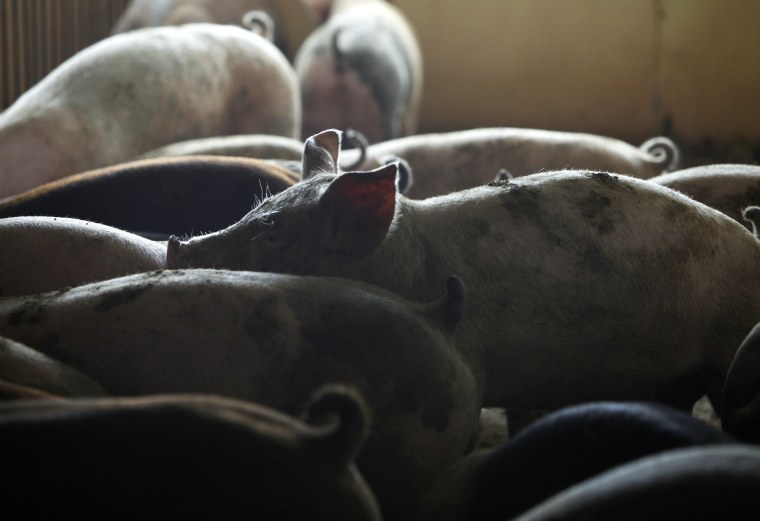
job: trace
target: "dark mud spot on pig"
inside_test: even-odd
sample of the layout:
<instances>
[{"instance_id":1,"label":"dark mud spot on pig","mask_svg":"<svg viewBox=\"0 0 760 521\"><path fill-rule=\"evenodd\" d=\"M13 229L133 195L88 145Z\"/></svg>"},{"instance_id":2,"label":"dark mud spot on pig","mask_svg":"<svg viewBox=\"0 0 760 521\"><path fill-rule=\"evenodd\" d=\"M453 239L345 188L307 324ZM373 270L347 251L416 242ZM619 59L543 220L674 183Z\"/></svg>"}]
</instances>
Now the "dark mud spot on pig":
<instances>
[{"instance_id":1,"label":"dark mud spot on pig","mask_svg":"<svg viewBox=\"0 0 760 521\"><path fill-rule=\"evenodd\" d=\"M474 219L469 223L473 230L473 236L480 236L489 234L491 229L491 225L489 221L484 220L480 219Z\"/></svg>"},{"instance_id":2,"label":"dark mud spot on pig","mask_svg":"<svg viewBox=\"0 0 760 521\"><path fill-rule=\"evenodd\" d=\"M536 191L532 190L525 186L512 183L506 185L506 193L501 197L502 204L510 213L516 216L522 216L534 218L538 215L539 211L538 195Z\"/></svg>"},{"instance_id":3,"label":"dark mud spot on pig","mask_svg":"<svg viewBox=\"0 0 760 521\"><path fill-rule=\"evenodd\" d=\"M20 307L9 314L7 320L7 324L11 326L16 326L24 324L39 324L42 320L45 308L40 304L36 302L27 302Z\"/></svg>"},{"instance_id":4,"label":"dark mud spot on pig","mask_svg":"<svg viewBox=\"0 0 760 521\"><path fill-rule=\"evenodd\" d=\"M578 265L582 269L596 273L612 270L615 266L602 251L598 244L594 243L589 243L584 249L579 260Z\"/></svg>"},{"instance_id":5,"label":"dark mud spot on pig","mask_svg":"<svg viewBox=\"0 0 760 521\"><path fill-rule=\"evenodd\" d=\"M592 190L586 198L580 202L582 216L595 225L601 235L607 234L614 230L615 226L613 221L606 211L611 205L611 200L607 197L597 192Z\"/></svg>"},{"instance_id":6,"label":"dark mud spot on pig","mask_svg":"<svg viewBox=\"0 0 760 521\"><path fill-rule=\"evenodd\" d=\"M284 354L288 344L296 342L299 326L296 322L291 323L292 314L281 295L268 295L256 303L254 308L249 311L241 327L252 340L261 353L267 356L273 355L279 352Z\"/></svg>"},{"instance_id":7,"label":"dark mud spot on pig","mask_svg":"<svg viewBox=\"0 0 760 521\"><path fill-rule=\"evenodd\" d=\"M152 286L150 283L146 285L127 288L117 293L106 295L98 302L93 309L97 312L105 312L121 305L126 304L135 300Z\"/></svg>"},{"instance_id":8,"label":"dark mud spot on pig","mask_svg":"<svg viewBox=\"0 0 760 521\"><path fill-rule=\"evenodd\" d=\"M610 187L617 187L619 181L618 176L605 172L591 172L591 179L595 181L603 184Z\"/></svg>"}]
</instances>

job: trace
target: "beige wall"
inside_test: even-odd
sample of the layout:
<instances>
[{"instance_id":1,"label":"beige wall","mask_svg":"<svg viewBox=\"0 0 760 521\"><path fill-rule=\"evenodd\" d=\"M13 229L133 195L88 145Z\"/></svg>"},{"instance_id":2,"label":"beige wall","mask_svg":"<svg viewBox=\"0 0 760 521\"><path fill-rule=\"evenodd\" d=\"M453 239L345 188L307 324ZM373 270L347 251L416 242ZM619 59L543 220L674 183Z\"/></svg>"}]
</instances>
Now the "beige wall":
<instances>
[{"instance_id":1,"label":"beige wall","mask_svg":"<svg viewBox=\"0 0 760 521\"><path fill-rule=\"evenodd\" d=\"M491 125L532 127L600 133L638 143L655 134L669 134L685 146L706 142L744 146L737 159L760 160L760 0L393 0L408 16L418 33L425 61L425 83L420 132L432 132ZM127 0L0 0L0 99L5 107L21 92L64 58L101 36ZM284 29L294 50L312 27L298 0L278 0L282 13L291 19ZM45 27L47 35L31 29ZM40 47L48 51L42 58L38 51ZM31 56L35 63L25 64Z\"/></svg>"},{"instance_id":2,"label":"beige wall","mask_svg":"<svg viewBox=\"0 0 760 521\"><path fill-rule=\"evenodd\" d=\"M426 79L421 132L489 125L520 126L602 133L635 142L665 132L686 142L742 140L760 144L760 0L396 0L418 31L425 60Z\"/></svg>"}]
</instances>

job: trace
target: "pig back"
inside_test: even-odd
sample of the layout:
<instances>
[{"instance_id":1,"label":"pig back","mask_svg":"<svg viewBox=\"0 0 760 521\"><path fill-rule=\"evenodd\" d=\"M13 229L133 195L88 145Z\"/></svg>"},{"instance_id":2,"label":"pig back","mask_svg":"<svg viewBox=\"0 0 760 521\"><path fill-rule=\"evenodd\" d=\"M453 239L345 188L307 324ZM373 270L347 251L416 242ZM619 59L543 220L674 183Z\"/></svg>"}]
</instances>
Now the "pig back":
<instances>
[{"instance_id":1,"label":"pig back","mask_svg":"<svg viewBox=\"0 0 760 521\"><path fill-rule=\"evenodd\" d=\"M0 168L1 195L10 195L64 176L128 160L157 147L184 140L217 135L256 133L298 137L301 123L300 96L295 73L286 58L267 40L242 28L212 24L190 24L185 26L152 28L111 36L81 51L54 70L0 115L0 158L15 169ZM23 147L36 147L36 155L20 156Z\"/></svg>"},{"instance_id":2,"label":"pig back","mask_svg":"<svg viewBox=\"0 0 760 521\"><path fill-rule=\"evenodd\" d=\"M715 164L698 166L672 172L651 178L649 181L674 189L722 212L743 224L747 224L742 215L743 210L749 206L760 204L760 166L744 164Z\"/></svg>"},{"instance_id":3,"label":"pig back","mask_svg":"<svg viewBox=\"0 0 760 521\"><path fill-rule=\"evenodd\" d=\"M248 212L253 204L292 185L296 180L296 176L284 169L263 161L245 158L206 156L160 158L126 162L66 177L0 200L0 218L32 215L66 217L96 222L154 238L166 239L171 235L187 235L221 229L233 223Z\"/></svg>"},{"instance_id":4,"label":"pig back","mask_svg":"<svg viewBox=\"0 0 760 521\"><path fill-rule=\"evenodd\" d=\"M619 399L636 397L644 385L653 393L684 405L700 396L698 388L704 384L719 404L724 375L738 346L760 315L758 272L760 268L760 245L745 228L721 213L670 190L631 177L589 172L556 172L529 176L416 203L415 231L426 238L425 266L443 272L457 268L468 289L468 308L457 332L458 341L483 351L485 368L504 367L503 381L497 373L486 382L486 403L499 394L498 404L521 404L530 409L561 406L567 399L588 400L600 396ZM407 295L414 284L408 278L398 285L387 279L382 282ZM698 377L693 375L695 366L712 368ZM557 385L573 389L569 394L556 393ZM683 383L673 387L674 374Z\"/></svg>"}]
</instances>

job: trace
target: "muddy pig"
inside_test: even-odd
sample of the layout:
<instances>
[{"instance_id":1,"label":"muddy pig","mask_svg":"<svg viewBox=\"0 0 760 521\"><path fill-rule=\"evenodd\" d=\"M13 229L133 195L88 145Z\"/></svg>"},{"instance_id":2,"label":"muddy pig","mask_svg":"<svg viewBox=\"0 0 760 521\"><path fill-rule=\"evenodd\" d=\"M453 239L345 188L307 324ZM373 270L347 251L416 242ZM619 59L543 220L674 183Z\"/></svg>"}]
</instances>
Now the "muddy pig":
<instances>
[{"instance_id":1,"label":"muddy pig","mask_svg":"<svg viewBox=\"0 0 760 521\"><path fill-rule=\"evenodd\" d=\"M301 182L263 202L236 224L219 232L182 241L175 237L168 241L167 262L168 267L215 267L348 277L376 284L410 299L423 300L436 296L436 282L449 273L458 273L468 288L468 304L455 336L458 346L480 363L476 371L485 372L484 405L517 410L550 410L582 401L647 399L689 409L705 393L719 409L724 377L742 339L760 319L760 244L746 228L719 212L667 188L629 176L587 171L559 171L536 174L423 200L412 200L396 193L394 164L368 172L349 172L336 176L340 133L327 130L306 141Z\"/></svg>"},{"instance_id":2,"label":"muddy pig","mask_svg":"<svg viewBox=\"0 0 760 521\"><path fill-rule=\"evenodd\" d=\"M398 8L383 0L334 0L323 4L329 5L329 12L325 11L316 18L327 20L315 29L300 46L294 59L294 66L300 82L303 108L303 138L330 127L346 128L351 127L364 134L371 143L414 134L417 128L423 85L423 73L422 58L415 32L404 15Z\"/></svg>"},{"instance_id":3,"label":"muddy pig","mask_svg":"<svg viewBox=\"0 0 760 521\"><path fill-rule=\"evenodd\" d=\"M518 517L513 521L638 521L644 519L655 521L667 521L675 519L687 519L693 521L711 521L716 519L751 520L757 516L757 492L760 487L760 448L750 445L735 444L729 445L681 448L645 457L615 468L563 491Z\"/></svg>"},{"instance_id":4,"label":"muddy pig","mask_svg":"<svg viewBox=\"0 0 760 521\"><path fill-rule=\"evenodd\" d=\"M324 382L336 382L354 386L365 396L376 421L358 464L377 495L386 519L409 519L425 489L441 472L469 449L477 436L480 407L474 376L451 340L464 304L464 290L457 278L441 279L437 298L423 304L412 303L382 289L352 280L204 269L158 271L91 284L66 291L0 301L0 332L90 375L112 396L177 392L205 392L246 399L290 413Z\"/></svg>"},{"instance_id":5,"label":"muddy pig","mask_svg":"<svg viewBox=\"0 0 760 521\"><path fill-rule=\"evenodd\" d=\"M309 406L305 421L253 403L210 395L164 395L136 398L92 398L63 403L24 400L0 405L0 436L3 440L4 470L10 478L4 487L4 506L34 518L49 518L59 516L95 519L114 513L127 518L158 517L170 519L218 519L319 520L348 519L380 521L376 499L353 462L367 436L369 414L359 394L348 388L329 386L321 390Z\"/></svg>"},{"instance_id":6,"label":"muddy pig","mask_svg":"<svg viewBox=\"0 0 760 521\"><path fill-rule=\"evenodd\" d=\"M65 176L129 160L154 148L182 140L219 135L258 133L300 138L301 116L300 95L296 75L287 59L270 42L248 30L232 26L212 24L191 24L186 26L145 29L109 37L81 51L63 63L20 97L0 115L0 197L6 197Z\"/></svg>"},{"instance_id":7,"label":"muddy pig","mask_svg":"<svg viewBox=\"0 0 760 521\"><path fill-rule=\"evenodd\" d=\"M685 412L662 405L643 402L591 402L562 409L539 420L497 448L473 452L452 466L430 489L423 503L420 521L480 521L512 519L562 490L615 467L648 455L689 446L736 442L733 437L712 426L706 424Z\"/></svg>"},{"instance_id":8,"label":"muddy pig","mask_svg":"<svg viewBox=\"0 0 760 521\"><path fill-rule=\"evenodd\" d=\"M743 210L749 206L760 204L760 166L744 164L714 164L698 166L672 172L651 178L650 181L679 191L693 198L726 214L741 223L749 226L743 215Z\"/></svg>"},{"instance_id":9,"label":"muddy pig","mask_svg":"<svg viewBox=\"0 0 760 521\"><path fill-rule=\"evenodd\" d=\"M263 199L292 185L299 177L287 170L264 161L246 158L200 156L159 158L139 161L130 161L66 177L0 200L0 218L27 215L60 216L101 223L153 239L166 240L170 235L219 230L235 222L249 211L256 201Z\"/></svg>"},{"instance_id":10,"label":"muddy pig","mask_svg":"<svg viewBox=\"0 0 760 521\"><path fill-rule=\"evenodd\" d=\"M495 178L500 170L505 169L514 177L545 171L571 168L575 169L598 170L644 178L656 176L674 168L680 157L678 147L667 137L655 137L636 147L626 142L605 136L583 133L507 127L496 127L417 135L372 144L362 153L361 148L346 151L342 161L344 169L373 169L395 158L401 158L408 162L414 176L414 183L405 195L417 199L440 195L484 184Z\"/></svg>"}]
</instances>

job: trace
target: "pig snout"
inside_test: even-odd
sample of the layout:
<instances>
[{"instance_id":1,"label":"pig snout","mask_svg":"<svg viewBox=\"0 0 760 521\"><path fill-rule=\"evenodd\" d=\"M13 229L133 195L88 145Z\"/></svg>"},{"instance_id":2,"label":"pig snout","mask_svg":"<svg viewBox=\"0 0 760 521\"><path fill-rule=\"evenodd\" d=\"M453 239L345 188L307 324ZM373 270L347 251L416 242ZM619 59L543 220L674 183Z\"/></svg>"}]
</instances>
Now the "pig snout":
<instances>
[{"instance_id":1,"label":"pig snout","mask_svg":"<svg viewBox=\"0 0 760 521\"><path fill-rule=\"evenodd\" d=\"M167 269L178 269L191 267L186 257L186 252L183 248L186 244L173 234L167 241L166 262Z\"/></svg>"},{"instance_id":2,"label":"pig snout","mask_svg":"<svg viewBox=\"0 0 760 521\"><path fill-rule=\"evenodd\" d=\"M202 236L204 240L200 241L195 238L184 241L172 234L167 241L166 264L167 269L198 268L202 267L216 269L240 269L238 258L224 247L224 242L221 237Z\"/></svg>"}]
</instances>

